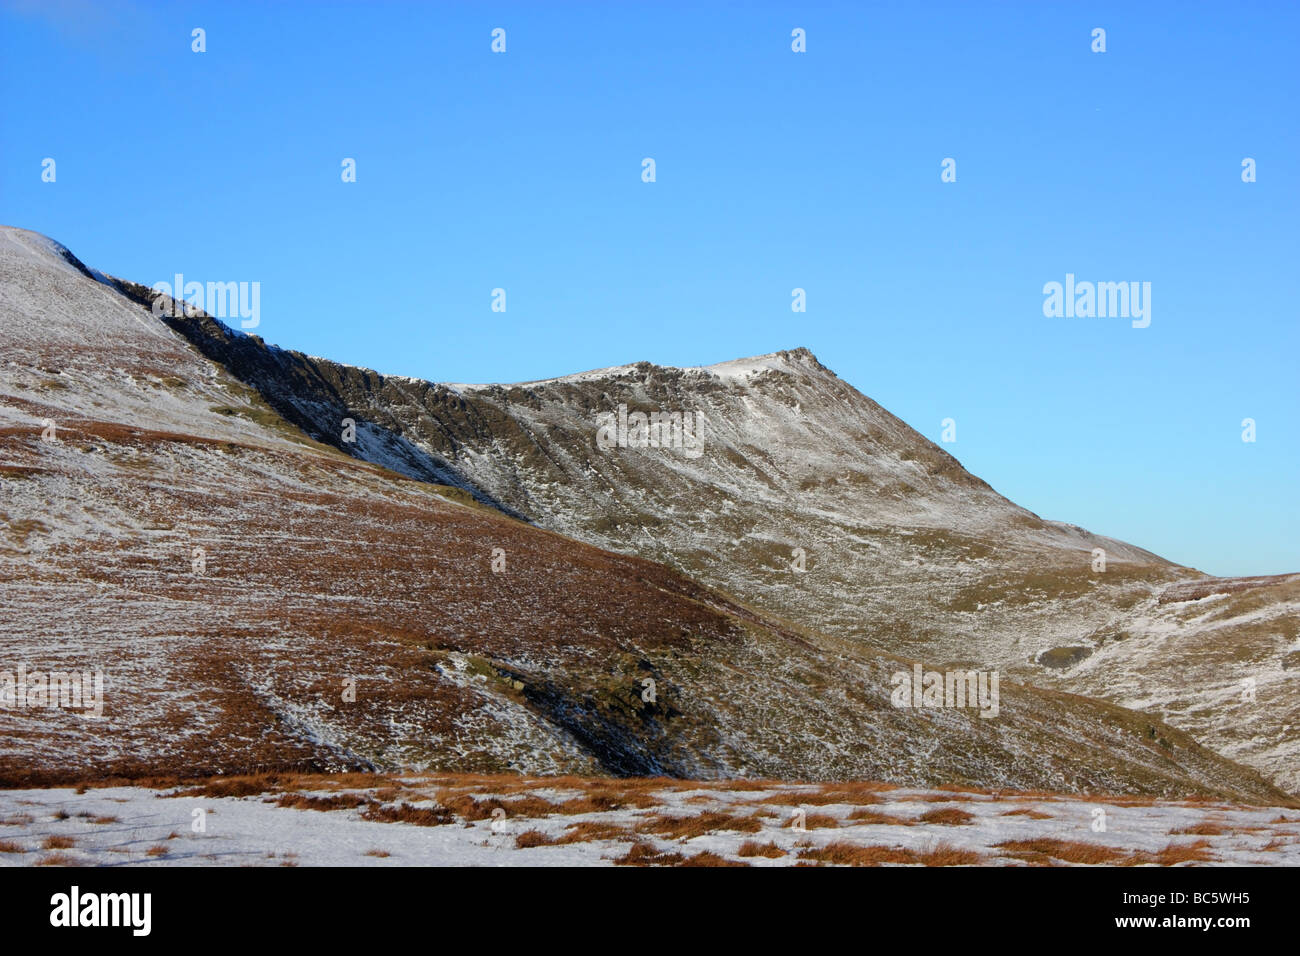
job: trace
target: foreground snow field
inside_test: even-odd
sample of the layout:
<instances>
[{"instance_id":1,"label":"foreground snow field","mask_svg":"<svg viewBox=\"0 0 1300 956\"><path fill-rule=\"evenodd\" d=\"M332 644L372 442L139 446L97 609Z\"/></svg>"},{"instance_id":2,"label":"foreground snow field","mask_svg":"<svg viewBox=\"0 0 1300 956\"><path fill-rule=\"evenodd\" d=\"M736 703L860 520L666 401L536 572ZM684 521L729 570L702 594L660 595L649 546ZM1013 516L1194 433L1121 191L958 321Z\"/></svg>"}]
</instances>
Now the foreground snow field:
<instances>
[{"instance_id":1,"label":"foreground snow field","mask_svg":"<svg viewBox=\"0 0 1300 956\"><path fill-rule=\"evenodd\" d=\"M48 865L95 866L612 865L616 863L662 865L1300 865L1300 810L1195 802L894 788L878 783L798 784L507 777L387 777L337 776L219 779L195 786L0 790L0 866Z\"/></svg>"}]
</instances>

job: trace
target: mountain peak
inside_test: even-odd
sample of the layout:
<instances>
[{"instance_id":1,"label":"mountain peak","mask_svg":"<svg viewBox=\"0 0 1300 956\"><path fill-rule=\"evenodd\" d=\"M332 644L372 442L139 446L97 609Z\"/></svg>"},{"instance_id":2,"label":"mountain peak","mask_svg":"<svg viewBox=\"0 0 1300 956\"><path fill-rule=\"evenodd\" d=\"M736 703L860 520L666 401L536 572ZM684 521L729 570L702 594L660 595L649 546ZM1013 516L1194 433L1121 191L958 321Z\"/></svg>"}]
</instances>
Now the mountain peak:
<instances>
[{"instance_id":1,"label":"mountain peak","mask_svg":"<svg viewBox=\"0 0 1300 956\"><path fill-rule=\"evenodd\" d=\"M767 371L789 372L797 369L824 372L829 371L808 348L800 346L795 348L746 358L739 358L706 366L682 369L682 371L703 371L724 379L742 379Z\"/></svg>"},{"instance_id":2,"label":"mountain peak","mask_svg":"<svg viewBox=\"0 0 1300 956\"><path fill-rule=\"evenodd\" d=\"M801 347L753 356L737 358L704 366L679 366L663 365L645 360L618 366L605 367L541 379L506 383L446 383L448 387L458 390L472 390L502 388L522 388L556 384L584 384L606 379L616 379L643 375L651 371L682 374L701 374L727 381L743 382L766 371L788 373L799 370L813 370L824 373L831 373L808 348Z\"/></svg>"}]
</instances>

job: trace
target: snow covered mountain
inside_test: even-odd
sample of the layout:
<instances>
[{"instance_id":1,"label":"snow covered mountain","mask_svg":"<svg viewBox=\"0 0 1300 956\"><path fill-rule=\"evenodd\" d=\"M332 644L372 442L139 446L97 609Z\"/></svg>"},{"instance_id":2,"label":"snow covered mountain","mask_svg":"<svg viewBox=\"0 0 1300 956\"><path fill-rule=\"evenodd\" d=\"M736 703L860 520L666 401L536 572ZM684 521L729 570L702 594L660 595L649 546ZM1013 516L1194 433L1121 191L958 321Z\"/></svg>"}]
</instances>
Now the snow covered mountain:
<instances>
[{"instance_id":1,"label":"snow covered mountain","mask_svg":"<svg viewBox=\"0 0 1300 956\"><path fill-rule=\"evenodd\" d=\"M316 439L416 478L453 483L508 513L608 549L662 562L754 605L846 640L956 665L995 667L1026 682L1053 685L1158 714L1228 756L1256 767L1293 792L1300 789L1300 577L1216 580L1131 545L1036 516L999 495L944 451L837 377L803 349L702 368L666 368L643 363L516 385L448 385L390 376L267 346L203 316L174 320L175 327ZM638 431L618 432L620 408L625 416L680 413L684 423L678 447L635 447ZM347 416L359 422L356 443L342 442L338 423ZM147 305L153 293L126 283L125 290ZM616 425L604 445L598 439L605 422Z\"/></svg>"},{"instance_id":2,"label":"snow covered mountain","mask_svg":"<svg viewBox=\"0 0 1300 956\"><path fill-rule=\"evenodd\" d=\"M952 665L992 667L1026 682L1056 686L1157 714L1224 754L1257 768L1291 791L1300 791L1300 576L1218 580L1122 542L1032 514L999 495L945 452L842 380L802 349L701 368L668 368L642 363L515 385L442 385L360 369L271 347L202 316L174 323L197 346L254 387L281 413L319 440L415 477L450 481L508 512L592 544L664 563L763 609L852 642ZM601 423L618 422L625 416L681 413L704 421L673 447L636 447L638 440L600 442ZM364 440L341 442L337 422L348 415L365 422ZM135 286L127 291L146 304L153 294Z\"/></svg>"},{"instance_id":3,"label":"snow covered mountain","mask_svg":"<svg viewBox=\"0 0 1300 956\"><path fill-rule=\"evenodd\" d=\"M450 387L387 377L275 349L202 316L170 320L187 340L143 308L144 290L91 272L57 243L27 231L0 229L0 585L4 596L0 672L103 672L104 715L0 701L0 778L9 783L290 768L558 772L804 779L871 778L918 786L954 783L1077 792L1203 793L1273 803L1284 796L1261 777L1153 717L1069 694L1003 682L997 720L966 710L892 707L892 675L912 665L896 652L922 653L928 667L956 660L946 609L925 588L1019 579L1015 555L1055 555L1064 569L1099 540L1018 510L801 352L710 370L623 369L526 386ZM595 415L654 399L706 415L705 453L693 458L674 449L597 449ZM1119 592L1141 594L1187 575L1143 551L1107 541ZM1058 589L1049 598L1083 610L1096 600L1073 575L1004 593L1005 621L1034 620L1032 587ZM866 603L859 576L872 569L895 598ZM846 524L855 502L880 499L881 507ZM1006 552L980 553L991 534L1007 534ZM835 419L798 412L814 402L839 410ZM806 571L790 569L791 548L806 549ZM355 419L357 442L343 441L342 418ZM956 557L979 562L980 576L969 576Z\"/></svg>"}]
</instances>

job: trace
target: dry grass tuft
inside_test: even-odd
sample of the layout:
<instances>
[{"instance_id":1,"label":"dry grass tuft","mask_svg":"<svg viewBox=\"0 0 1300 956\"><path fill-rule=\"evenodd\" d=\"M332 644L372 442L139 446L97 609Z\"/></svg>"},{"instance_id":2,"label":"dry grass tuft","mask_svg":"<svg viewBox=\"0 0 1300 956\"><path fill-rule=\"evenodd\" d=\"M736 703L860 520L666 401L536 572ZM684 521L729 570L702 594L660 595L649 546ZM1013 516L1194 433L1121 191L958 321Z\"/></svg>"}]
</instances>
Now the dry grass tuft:
<instances>
[{"instance_id":1,"label":"dry grass tuft","mask_svg":"<svg viewBox=\"0 0 1300 956\"><path fill-rule=\"evenodd\" d=\"M995 845L999 849L1005 850L1009 856L1025 856L1032 859L1035 855L1057 859L1067 862L1092 865L1111 863L1122 859L1125 855L1123 851L1103 845L1046 838L1038 838L1029 840L1005 841Z\"/></svg>"},{"instance_id":2,"label":"dry grass tuft","mask_svg":"<svg viewBox=\"0 0 1300 956\"><path fill-rule=\"evenodd\" d=\"M76 845L74 839L70 837L58 835L52 835L45 838L41 845L43 849L50 850L67 849L72 848Z\"/></svg>"},{"instance_id":3,"label":"dry grass tuft","mask_svg":"<svg viewBox=\"0 0 1300 956\"><path fill-rule=\"evenodd\" d=\"M836 830L840 825L839 820L835 817L825 814L813 814L805 814L804 823L805 829L831 828ZM798 818L793 817L784 824L784 828L793 828Z\"/></svg>"},{"instance_id":4,"label":"dry grass tuft","mask_svg":"<svg viewBox=\"0 0 1300 956\"><path fill-rule=\"evenodd\" d=\"M251 796L285 789L289 780L287 776L282 774L260 774L249 776L217 777L201 782L194 786L167 794L171 797L210 797L214 798Z\"/></svg>"},{"instance_id":5,"label":"dry grass tuft","mask_svg":"<svg viewBox=\"0 0 1300 956\"><path fill-rule=\"evenodd\" d=\"M583 821L568 825L568 831L555 842L559 844L567 844L605 840L628 840L634 838L626 828L612 824L590 821Z\"/></svg>"},{"instance_id":6,"label":"dry grass tuft","mask_svg":"<svg viewBox=\"0 0 1300 956\"><path fill-rule=\"evenodd\" d=\"M920 816L919 820L924 823L947 825L968 825L974 819L974 815L958 808L944 808L929 811Z\"/></svg>"},{"instance_id":7,"label":"dry grass tuft","mask_svg":"<svg viewBox=\"0 0 1300 956\"><path fill-rule=\"evenodd\" d=\"M758 804L798 807L796 806L822 806L839 804L858 805L868 805L882 802L878 787L838 785L817 791L783 791L761 799Z\"/></svg>"},{"instance_id":8,"label":"dry grass tuft","mask_svg":"<svg viewBox=\"0 0 1300 956\"><path fill-rule=\"evenodd\" d=\"M748 866L744 863L727 859L709 851L704 851L685 858L679 853L668 853L660 852L648 843L635 843L625 855L614 860L615 865L640 866L718 867L729 867Z\"/></svg>"},{"instance_id":9,"label":"dry grass tuft","mask_svg":"<svg viewBox=\"0 0 1300 956\"><path fill-rule=\"evenodd\" d=\"M912 826L917 825L915 820L865 809L861 809L851 812L847 820L855 824L862 825L889 825Z\"/></svg>"},{"instance_id":10,"label":"dry grass tuft","mask_svg":"<svg viewBox=\"0 0 1300 956\"><path fill-rule=\"evenodd\" d=\"M1135 853L1120 865L1148 865L1171 866L1181 863L1210 862L1215 858L1207 851L1211 844L1205 840L1199 840L1193 843L1181 844L1171 844L1154 854L1143 852Z\"/></svg>"},{"instance_id":11,"label":"dry grass tuft","mask_svg":"<svg viewBox=\"0 0 1300 956\"><path fill-rule=\"evenodd\" d=\"M945 843L940 843L933 848L919 854L919 860L925 866L929 867L977 865L985 858L977 852L958 848Z\"/></svg>"},{"instance_id":12,"label":"dry grass tuft","mask_svg":"<svg viewBox=\"0 0 1300 956\"><path fill-rule=\"evenodd\" d=\"M469 823L490 818L495 810L500 809L505 811L508 816L535 817L546 816L559 810L556 804L534 795L529 795L509 800L492 797L479 799L467 794L443 790L438 793L438 802Z\"/></svg>"},{"instance_id":13,"label":"dry grass tuft","mask_svg":"<svg viewBox=\"0 0 1300 956\"><path fill-rule=\"evenodd\" d=\"M743 857L751 857L780 858L788 854L773 842L763 843L751 840L747 840L741 844L736 855Z\"/></svg>"},{"instance_id":14,"label":"dry grass tuft","mask_svg":"<svg viewBox=\"0 0 1300 956\"><path fill-rule=\"evenodd\" d=\"M637 833L650 833L674 839L688 839L719 830L747 833L755 833L762 829L761 821L752 816L745 816L713 811L707 811L698 815L684 817L656 814L648 818L636 827Z\"/></svg>"},{"instance_id":15,"label":"dry grass tuft","mask_svg":"<svg viewBox=\"0 0 1300 956\"><path fill-rule=\"evenodd\" d=\"M321 811L329 811L341 809L353 809L375 803L370 798L355 794L343 794L321 797L296 793L286 793L274 801L277 806L283 808L306 809Z\"/></svg>"},{"instance_id":16,"label":"dry grass tuft","mask_svg":"<svg viewBox=\"0 0 1300 956\"><path fill-rule=\"evenodd\" d=\"M515 839L515 846L519 849L525 849L543 846L553 845L556 841L545 833L536 829L532 829L518 834Z\"/></svg>"},{"instance_id":17,"label":"dry grass tuft","mask_svg":"<svg viewBox=\"0 0 1300 956\"><path fill-rule=\"evenodd\" d=\"M621 810L629 807L643 809L659 805L659 801L649 794L641 792L629 791L618 793L608 790L602 790L566 800L557 808L551 811L567 815L573 815Z\"/></svg>"},{"instance_id":18,"label":"dry grass tuft","mask_svg":"<svg viewBox=\"0 0 1300 956\"><path fill-rule=\"evenodd\" d=\"M613 860L615 865L634 866L676 866L684 862L684 857L678 853L662 853L649 843L640 842L633 845L624 855Z\"/></svg>"},{"instance_id":19,"label":"dry grass tuft","mask_svg":"<svg viewBox=\"0 0 1300 956\"><path fill-rule=\"evenodd\" d=\"M802 850L799 854L800 861L813 861L848 866L878 866L884 864L903 864L914 865L920 861L918 855L910 849L877 845L864 846L842 841L836 841L823 846Z\"/></svg>"},{"instance_id":20,"label":"dry grass tuft","mask_svg":"<svg viewBox=\"0 0 1300 956\"><path fill-rule=\"evenodd\" d=\"M437 826L455 823L455 817L444 807L424 808L417 808L408 803L403 803L397 807L378 805L371 805L361 814L362 818L369 821L390 823L397 822L409 823L420 826Z\"/></svg>"},{"instance_id":21,"label":"dry grass tuft","mask_svg":"<svg viewBox=\"0 0 1300 956\"><path fill-rule=\"evenodd\" d=\"M1191 835L1214 836L1221 835L1230 832L1228 828L1218 823L1210 821L1205 821L1189 827L1169 831L1171 835Z\"/></svg>"},{"instance_id":22,"label":"dry grass tuft","mask_svg":"<svg viewBox=\"0 0 1300 956\"><path fill-rule=\"evenodd\" d=\"M709 851L704 851L686 858L679 866L688 867L744 867L749 865L739 861L727 859Z\"/></svg>"}]
</instances>

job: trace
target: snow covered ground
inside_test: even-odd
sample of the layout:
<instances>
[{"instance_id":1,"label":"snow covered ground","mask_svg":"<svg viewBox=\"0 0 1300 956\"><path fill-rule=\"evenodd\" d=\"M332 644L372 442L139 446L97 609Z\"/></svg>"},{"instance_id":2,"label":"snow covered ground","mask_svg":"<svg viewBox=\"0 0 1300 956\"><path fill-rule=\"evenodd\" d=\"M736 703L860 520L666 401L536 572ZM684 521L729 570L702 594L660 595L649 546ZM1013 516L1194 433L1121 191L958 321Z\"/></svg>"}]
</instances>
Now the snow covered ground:
<instances>
[{"instance_id":1,"label":"snow covered ground","mask_svg":"<svg viewBox=\"0 0 1300 956\"><path fill-rule=\"evenodd\" d=\"M382 777L368 787L358 775L293 778L277 783L220 780L190 788L111 787L78 793L70 789L0 790L0 866L461 865L809 865L1300 865L1300 810L1121 798L1072 798L1052 795L908 789L870 783L810 785L584 778Z\"/></svg>"}]
</instances>

